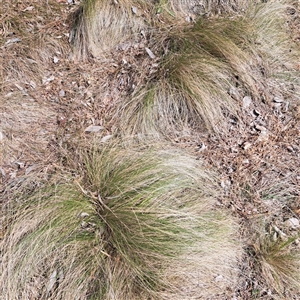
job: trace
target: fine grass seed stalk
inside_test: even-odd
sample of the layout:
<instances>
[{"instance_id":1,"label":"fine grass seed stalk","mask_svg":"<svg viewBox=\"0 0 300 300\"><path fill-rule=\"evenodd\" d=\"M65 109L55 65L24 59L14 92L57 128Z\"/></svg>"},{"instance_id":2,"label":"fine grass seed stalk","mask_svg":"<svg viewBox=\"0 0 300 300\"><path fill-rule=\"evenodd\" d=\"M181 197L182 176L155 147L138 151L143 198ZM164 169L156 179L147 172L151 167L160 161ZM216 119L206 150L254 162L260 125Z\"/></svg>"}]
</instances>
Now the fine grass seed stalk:
<instances>
[{"instance_id":1,"label":"fine grass seed stalk","mask_svg":"<svg viewBox=\"0 0 300 300\"><path fill-rule=\"evenodd\" d=\"M206 171L190 157L184 156L180 153L165 151L140 153L112 147L111 149L95 150L86 155L86 177L82 182L53 184L32 194L27 198L22 198L16 213L12 216L14 220L1 244L1 272L0 278L1 294L11 299L179 299L198 295L212 295L220 291L220 285L214 284L214 278L221 273L224 278L224 285L234 285L235 266L241 249L234 237L236 224L220 212L212 209L215 191L214 175ZM199 281L205 289L198 289Z\"/></svg>"}]
</instances>

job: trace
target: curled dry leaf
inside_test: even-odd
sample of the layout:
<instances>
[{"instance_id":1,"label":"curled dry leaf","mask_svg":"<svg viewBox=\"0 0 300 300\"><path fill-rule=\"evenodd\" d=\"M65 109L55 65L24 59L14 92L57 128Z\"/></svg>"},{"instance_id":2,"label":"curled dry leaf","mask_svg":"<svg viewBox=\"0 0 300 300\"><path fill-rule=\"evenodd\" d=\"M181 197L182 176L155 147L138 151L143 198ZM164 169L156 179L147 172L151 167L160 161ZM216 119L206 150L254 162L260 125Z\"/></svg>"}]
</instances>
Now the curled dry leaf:
<instances>
[{"instance_id":1,"label":"curled dry leaf","mask_svg":"<svg viewBox=\"0 0 300 300\"><path fill-rule=\"evenodd\" d=\"M110 139L111 139L113 135L108 135L104 136L101 140L102 143L104 143Z\"/></svg>"},{"instance_id":2,"label":"curled dry leaf","mask_svg":"<svg viewBox=\"0 0 300 300\"><path fill-rule=\"evenodd\" d=\"M145 49L147 53L151 59L155 59L156 57L154 54L149 48L145 47Z\"/></svg>"},{"instance_id":3,"label":"curled dry leaf","mask_svg":"<svg viewBox=\"0 0 300 300\"><path fill-rule=\"evenodd\" d=\"M246 109L251 105L252 101L252 100L250 96L245 96L243 99L243 108Z\"/></svg>"},{"instance_id":4,"label":"curled dry leaf","mask_svg":"<svg viewBox=\"0 0 300 300\"><path fill-rule=\"evenodd\" d=\"M274 97L273 101L277 103L281 103L285 101L283 99L278 97Z\"/></svg>"},{"instance_id":5,"label":"curled dry leaf","mask_svg":"<svg viewBox=\"0 0 300 300\"><path fill-rule=\"evenodd\" d=\"M135 6L131 6L133 7L131 8L133 13L136 14L137 14L137 8Z\"/></svg>"},{"instance_id":6,"label":"curled dry leaf","mask_svg":"<svg viewBox=\"0 0 300 300\"><path fill-rule=\"evenodd\" d=\"M88 132L99 132L99 131L104 129L104 128L103 126L91 125L89 126L83 131Z\"/></svg>"},{"instance_id":7,"label":"curled dry leaf","mask_svg":"<svg viewBox=\"0 0 300 300\"><path fill-rule=\"evenodd\" d=\"M50 276L47 287L47 291L48 293L51 292L51 291L54 287L57 281L57 270L55 269Z\"/></svg>"},{"instance_id":8,"label":"curled dry leaf","mask_svg":"<svg viewBox=\"0 0 300 300\"><path fill-rule=\"evenodd\" d=\"M42 79L42 83L45 84L47 84L54 80L56 78L52 75L49 77L45 77Z\"/></svg>"},{"instance_id":9,"label":"curled dry leaf","mask_svg":"<svg viewBox=\"0 0 300 300\"><path fill-rule=\"evenodd\" d=\"M9 39L5 42L4 47L7 47L9 45L23 41L19 38L12 38L10 39Z\"/></svg>"},{"instance_id":10,"label":"curled dry leaf","mask_svg":"<svg viewBox=\"0 0 300 300\"><path fill-rule=\"evenodd\" d=\"M293 218L288 219L286 222L287 226L292 229L298 229L300 226L299 219L293 217Z\"/></svg>"}]
</instances>

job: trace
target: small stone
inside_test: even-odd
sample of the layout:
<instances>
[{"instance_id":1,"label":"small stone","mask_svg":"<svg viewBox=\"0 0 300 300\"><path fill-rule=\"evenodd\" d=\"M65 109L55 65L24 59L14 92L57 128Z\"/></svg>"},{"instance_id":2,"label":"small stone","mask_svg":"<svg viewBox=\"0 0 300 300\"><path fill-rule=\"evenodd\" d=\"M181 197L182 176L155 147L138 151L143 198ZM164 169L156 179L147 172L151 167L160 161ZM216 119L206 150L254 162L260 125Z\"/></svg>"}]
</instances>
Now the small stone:
<instances>
[{"instance_id":1,"label":"small stone","mask_svg":"<svg viewBox=\"0 0 300 300\"><path fill-rule=\"evenodd\" d=\"M65 91L64 90L60 90L59 95L60 97L64 97L65 95Z\"/></svg>"},{"instance_id":2,"label":"small stone","mask_svg":"<svg viewBox=\"0 0 300 300\"><path fill-rule=\"evenodd\" d=\"M22 41L20 38L12 38L10 39L9 39L5 42L4 47L10 45L11 44L18 43Z\"/></svg>"},{"instance_id":3,"label":"small stone","mask_svg":"<svg viewBox=\"0 0 300 300\"><path fill-rule=\"evenodd\" d=\"M220 184L223 189L228 190L231 185L231 181L229 179L226 179L222 180Z\"/></svg>"},{"instance_id":4,"label":"small stone","mask_svg":"<svg viewBox=\"0 0 300 300\"><path fill-rule=\"evenodd\" d=\"M84 221L81 222L81 227L82 229L86 229L88 227L88 223Z\"/></svg>"},{"instance_id":5,"label":"small stone","mask_svg":"<svg viewBox=\"0 0 300 300\"><path fill-rule=\"evenodd\" d=\"M29 6L23 10L22 11L24 12L28 11L32 11L34 8L34 6Z\"/></svg>"},{"instance_id":6,"label":"small stone","mask_svg":"<svg viewBox=\"0 0 300 300\"><path fill-rule=\"evenodd\" d=\"M53 62L56 64L57 64L59 60L55 55L53 58Z\"/></svg>"},{"instance_id":7,"label":"small stone","mask_svg":"<svg viewBox=\"0 0 300 300\"><path fill-rule=\"evenodd\" d=\"M192 22L192 20L190 16L187 16L185 20L187 21L185 22Z\"/></svg>"},{"instance_id":8,"label":"small stone","mask_svg":"<svg viewBox=\"0 0 300 300\"><path fill-rule=\"evenodd\" d=\"M237 148L233 147L231 149L232 154L233 153L238 153L239 152Z\"/></svg>"},{"instance_id":9,"label":"small stone","mask_svg":"<svg viewBox=\"0 0 300 300\"><path fill-rule=\"evenodd\" d=\"M286 113L289 109L289 107L290 103L288 102L286 102L285 107L285 109Z\"/></svg>"},{"instance_id":10,"label":"small stone","mask_svg":"<svg viewBox=\"0 0 300 300\"><path fill-rule=\"evenodd\" d=\"M200 152L206 150L207 149L206 145L202 142L201 144L201 148L199 144L198 148L198 152L199 150Z\"/></svg>"},{"instance_id":11,"label":"small stone","mask_svg":"<svg viewBox=\"0 0 300 300\"><path fill-rule=\"evenodd\" d=\"M278 109L279 108L281 107L282 103L275 103L274 102L273 107Z\"/></svg>"},{"instance_id":12,"label":"small stone","mask_svg":"<svg viewBox=\"0 0 300 300\"><path fill-rule=\"evenodd\" d=\"M17 88L21 91L24 91L24 88L18 84L16 83L14 83Z\"/></svg>"},{"instance_id":13,"label":"small stone","mask_svg":"<svg viewBox=\"0 0 300 300\"><path fill-rule=\"evenodd\" d=\"M23 169L25 166L26 165L22 162L16 162L16 163L18 167L18 169Z\"/></svg>"},{"instance_id":14,"label":"small stone","mask_svg":"<svg viewBox=\"0 0 300 300\"><path fill-rule=\"evenodd\" d=\"M263 130L263 132L262 130L257 140L261 142L264 142L268 140L269 138L269 134L267 130Z\"/></svg>"},{"instance_id":15,"label":"small stone","mask_svg":"<svg viewBox=\"0 0 300 300\"><path fill-rule=\"evenodd\" d=\"M230 88L229 93L231 97L235 100L240 100L241 98L241 96L237 89L233 88Z\"/></svg>"},{"instance_id":16,"label":"small stone","mask_svg":"<svg viewBox=\"0 0 300 300\"><path fill-rule=\"evenodd\" d=\"M4 137L1 131L0 132L0 143L4 138Z\"/></svg>"}]
</instances>

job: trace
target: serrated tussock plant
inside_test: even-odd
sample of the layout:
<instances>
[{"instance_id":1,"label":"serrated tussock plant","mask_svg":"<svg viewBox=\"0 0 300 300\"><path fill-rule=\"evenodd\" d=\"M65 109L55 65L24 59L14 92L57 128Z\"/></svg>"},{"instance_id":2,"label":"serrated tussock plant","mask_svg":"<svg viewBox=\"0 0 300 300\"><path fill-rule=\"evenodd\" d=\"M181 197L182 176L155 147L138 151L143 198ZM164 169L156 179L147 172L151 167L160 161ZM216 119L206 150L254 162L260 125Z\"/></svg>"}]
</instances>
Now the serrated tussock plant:
<instances>
[{"instance_id":1,"label":"serrated tussock plant","mask_svg":"<svg viewBox=\"0 0 300 300\"><path fill-rule=\"evenodd\" d=\"M289 20L287 12L292 6L293 2L288 0L284 1L279 1L273 0L266 3L260 3L252 4L246 13L246 17L251 21L252 32L249 36L253 44L253 52L260 56L259 62L273 75L281 68L286 71L290 71L294 68L296 63L299 58L299 50L295 43L292 42L288 27Z\"/></svg>"},{"instance_id":2,"label":"serrated tussock plant","mask_svg":"<svg viewBox=\"0 0 300 300\"><path fill-rule=\"evenodd\" d=\"M77 58L82 59L86 59L89 54L98 57L103 57L112 50L119 44L134 36L140 35L141 30L146 28L147 13L151 1L131 0L112 1L102 0L85 0L82 5L73 15L73 27L70 39L74 47L74 53Z\"/></svg>"},{"instance_id":3,"label":"serrated tussock plant","mask_svg":"<svg viewBox=\"0 0 300 300\"><path fill-rule=\"evenodd\" d=\"M218 210L212 210L215 200L216 187L214 176L189 157L175 151L148 151L144 153L112 147L92 151L86 154L84 179L78 181L52 184L29 195L19 198L17 204L7 209L7 215L12 220L1 243L1 265L0 280L1 294L11 299L181 299L202 295L213 295L235 284L236 272L235 267L242 248L235 239L235 222ZM225 285L215 284L214 278L221 274Z\"/></svg>"},{"instance_id":4,"label":"serrated tussock plant","mask_svg":"<svg viewBox=\"0 0 300 300\"><path fill-rule=\"evenodd\" d=\"M258 274L261 276L260 280L266 284L266 288L274 291L279 297L278 299L282 299L281 297L291 297L295 294L299 293L300 289L300 278L299 274L300 262L300 255L295 242L299 236L299 235L289 237L280 232L282 236L276 237L276 232L274 231L271 233L259 232L258 237L252 246L256 266L259 268Z\"/></svg>"},{"instance_id":5,"label":"serrated tussock plant","mask_svg":"<svg viewBox=\"0 0 300 300\"><path fill-rule=\"evenodd\" d=\"M256 81L251 72L251 68L248 63L251 57L244 49L247 42L242 35L244 26L243 22L236 24L234 20L223 19L210 20L199 20L195 25L187 27L177 27L171 28L159 35L154 37L153 47L158 48L157 44L165 47L156 50L162 57L159 70L147 84L126 103L122 105L122 128L127 128L133 132L151 134L161 131L167 136L174 128L179 129L189 124L193 125L197 124L205 129L217 132L224 130L227 115L236 115L239 107L238 99L233 99L232 94L238 87L258 96Z\"/></svg>"}]
</instances>

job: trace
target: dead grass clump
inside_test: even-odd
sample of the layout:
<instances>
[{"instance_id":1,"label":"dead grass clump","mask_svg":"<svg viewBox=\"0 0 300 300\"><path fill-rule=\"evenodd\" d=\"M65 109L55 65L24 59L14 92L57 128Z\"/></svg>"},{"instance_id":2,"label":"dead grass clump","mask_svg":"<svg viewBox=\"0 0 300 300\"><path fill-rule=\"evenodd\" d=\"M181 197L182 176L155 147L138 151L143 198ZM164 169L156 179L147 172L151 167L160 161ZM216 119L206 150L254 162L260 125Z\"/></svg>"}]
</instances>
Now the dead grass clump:
<instances>
[{"instance_id":1,"label":"dead grass clump","mask_svg":"<svg viewBox=\"0 0 300 300\"><path fill-rule=\"evenodd\" d=\"M238 92L237 86L251 94L258 96L258 84L248 63L251 57L244 49L248 43L242 36L245 23L233 20L225 19L216 19L212 20L200 20L195 26L179 28L175 27L167 30L159 36L154 37L153 47L162 57L159 66L158 71L139 93L136 93L128 103L123 104L122 127L136 133L163 132L166 136L175 129L179 130L188 124L202 124L202 127L215 132L222 132L226 126L226 116L231 115L236 115L240 105L236 96ZM165 45L162 49L160 45Z\"/></svg>"},{"instance_id":2,"label":"dead grass clump","mask_svg":"<svg viewBox=\"0 0 300 300\"><path fill-rule=\"evenodd\" d=\"M86 177L82 182L57 183L38 190L28 196L23 195L7 206L6 217L13 220L1 244L1 267L0 278L1 294L12 299L141 299L176 299L191 298L195 296L226 292L226 288L235 284L235 265L242 249L235 239L235 223L221 212L213 209L215 186L213 177L192 159L175 152L161 151L156 154L150 150L143 154L118 148L106 148L100 151L94 150L87 155L85 165Z\"/></svg>"},{"instance_id":3,"label":"dead grass clump","mask_svg":"<svg viewBox=\"0 0 300 300\"><path fill-rule=\"evenodd\" d=\"M276 299L282 299L282 297L290 297L294 296L300 292L300 279L299 275L300 261L300 254L297 245L297 241L299 237L299 233L293 236L288 236L276 226L271 226L267 232L263 226L259 226L260 228L256 238L251 247L251 253L254 265L257 270L259 284L253 292L258 296L265 291L269 291Z\"/></svg>"},{"instance_id":4,"label":"dead grass clump","mask_svg":"<svg viewBox=\"0 0 300 300\"><path fill-rule=\"evenodd\" d=\"M252 39L251 39L254 44L255 49L254 50L259 55L261 55L261 59L260 63L267 69L270 75L275 75L280 69L286 71L295 71L296 63L299 56L299 49L297 49L297 45L292 41L293 37L289 33L289 21L288 10L292 8L293 6L291 1L269 1L266 3L262 3L251 6L246 15L251 21L253 29Z\"/></svg>"},{"instance_id":5,"label":"dead grass clump","mask_svg":"<svg viewBox=\"0 0 300 300\"><path fill-rule=\"evenodd\" d=\"M79 59L86 59L89 53L90 54L95 57L104 57L108 54L119 44L129 39L135 38L141 34L141 30L146 28L146 21L148 17L149 9L149 5L148 1L132 0L112 1L85 0L79 10L73 14L73 27L70 38L74 46L74 55Z\"/></svg>"}]
</instances>

